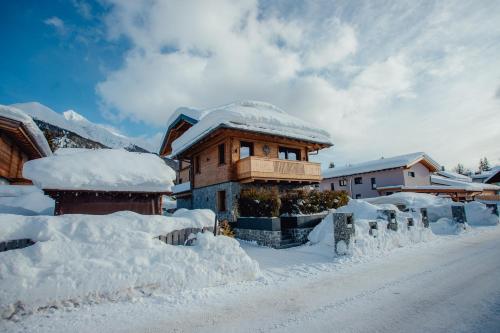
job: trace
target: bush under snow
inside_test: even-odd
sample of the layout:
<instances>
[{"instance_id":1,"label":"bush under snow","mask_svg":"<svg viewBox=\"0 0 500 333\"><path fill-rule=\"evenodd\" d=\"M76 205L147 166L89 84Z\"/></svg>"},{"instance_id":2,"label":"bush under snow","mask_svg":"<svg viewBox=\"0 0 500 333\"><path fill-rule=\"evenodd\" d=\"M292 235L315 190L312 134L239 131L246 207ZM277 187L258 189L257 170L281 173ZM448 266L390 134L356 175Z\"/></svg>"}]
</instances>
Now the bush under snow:
<instances>
[{"instance_id":1,"label":"bush under snow","mask_svg":"<svg viewBox=\"0 0 500 333\"><path fill-rule=\"evenodd\" d=\"M234 239L222 236L214 237L211 232L199 233L194 246L171 246L154 238L182 228L213 226L214 214L208 210L181 211L173 217L139 215L131 212L122 212L104 216L74 215L29 217L13 215L0 215L0 241L28 238L36 242L34 245L21 249L0 252L0 315L7 319L17 312L29 312L45 306L73 305L90 300L129 298L142 291L176 292L186 288L193 289L239 281L255 279L260 273L258 264L247 256Z\"/></svg>"},{"instance_id":2,"label":"bush under snow","mask_svg":"<svg viewBox=\"0 0 500 333\"><path fill-rule=\"evenodd\" d=\"M34 186L22 185L0 185L0 214L13 214L30 216L39 215L52 215L54 208L54 200L47 196L39 189Z\"/></svg>"}]
</instances>

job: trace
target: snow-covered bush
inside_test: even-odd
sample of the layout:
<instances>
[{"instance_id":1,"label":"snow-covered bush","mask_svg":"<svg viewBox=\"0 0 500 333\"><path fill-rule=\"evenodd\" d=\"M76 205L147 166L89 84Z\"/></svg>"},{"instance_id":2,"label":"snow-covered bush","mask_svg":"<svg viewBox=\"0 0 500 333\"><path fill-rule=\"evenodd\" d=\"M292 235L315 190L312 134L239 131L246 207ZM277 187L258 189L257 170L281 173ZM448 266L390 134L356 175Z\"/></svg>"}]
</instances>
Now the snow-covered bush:
<instances>
[{"instance_id":1,"label":"snow-covered bush","mask_svg":"<svg viewBox=\"0 0 500 333\"><path fill-rule=\"evenodd\" d=\"M34 186L24 185L0 185L0 214L13 214L30 216L39 215L52 215L54 208L54 200L47 196L39 189Z\"/></svg>"},{"instance_id":2,"label":"snow-covered bush","mask_svg":"<svg viewBox=\"0 0 500 333\"><path fill-rule=\"evenodd\" d=\"M29 238L37 243L22 249L0 252L0 317L8 318L21 309L28 312L46 306L74 305L83 302L134 297L142 292L175 292L186 288L193 289L239 281L254 279L260 274L258 264L245 254L236 240L223 236L214 237L212 233L198 233L195 246L172 246L160 241L157 237L179 229L213 226L214 213L208 210L181 211L176 217L144 216L129 212L122 212L104 216L74 215L29 217L13 215L0 215L0 241Z\"/></svg>"},{"instance_id":3,"label":"snow-covered bush","mask_svg":"<svg viewBox=\"0 0 500 333\"><path fill-rule=\"evenodd\" d=\"M468 224L476 226L493 226L499 224L499 217L494 214L491 209L481 202L473 201L474 202L465 203L465 208L466 216Z\"/></svg>"},{"instance_id":4,"label":"snow-covered bush","mask_svg":"<svg viewBox=\"0 0 500 333\"><path fill-rule=\"evenodd\" d=\"M346 192L342 191L334 191L326 190L328 191L308 190L289 190L283 192L281 196L281 202L280 215L290 215L313 214L340 207L347 204L349 198Z\"/></svg>"},{"instance_id":5,"label":"snow-covered bush","mask_svg":"<svg viewBox=\"0 0 500 333\"><path fill-rule=\"evenodd\" d=\"M261 188L250 187L241 191L238 201L238 207L239 215L245 217L275 217L279 216L279 211L281 203L278 191L274 188L267 188L263 187Z\"/></svg>"}]
</instances>

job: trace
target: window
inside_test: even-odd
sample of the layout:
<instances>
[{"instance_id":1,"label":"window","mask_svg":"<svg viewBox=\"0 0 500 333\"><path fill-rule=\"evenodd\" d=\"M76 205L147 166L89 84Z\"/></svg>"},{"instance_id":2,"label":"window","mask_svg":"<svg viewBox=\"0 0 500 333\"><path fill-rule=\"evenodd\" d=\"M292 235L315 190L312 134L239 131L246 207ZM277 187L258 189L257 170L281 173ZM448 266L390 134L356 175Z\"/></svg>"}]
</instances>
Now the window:
<instances>
[{"instance_id":1,"label":"window","mask_svg":"<svg viewBox=\"0 0 500 333\"><path fill-rule=\"evenodd\" d=\"M240 144L240 159L242 159L254 155L254 146L252 142L247 142L241 141Z\"/></svg>"},{"instance_id":2,"label":"window","mask_svg":"<svg viewBox=\"0 0 500 333\"><path fill-rule=\"evenodd\" d=\"M301 160L300 151L299 149L290 148L284 147L279 147L279 159L286 160Z\"/></svg>"},{"instance_id":3,"label":"window","mask_svg":"<svg viewBox=\"0 0 500 333\"><path fill-rule=\"evenodd\" d=\"M226 191L218 191L217 194L217 201L218 211L221 212L225 212L226 210Z\"/></svg>"},{"instance_id":4,"label":"window","mask_svg":"<svg viewBox=\"0 0 500 333\"><path fill-rule=\"evenodd\" d=\"M333 192L335 189L335 187L333 181L330 185L330 188Z\"/></svg>"},{"instance_id":5,"label":"window","mask_svg":"<svg viewBox=\"0 0 500 333\"><path fill-rule=\"evenodd\" d=\"M411 171L409 171L408 174L409 177L415 178L415 172Z\"/></svg>"},{"instance_id":6,"label":"window","mask_svg":"<svg viewBox=\"0 0 500 333\"><path fill-rule=\"evenodd\" d=\"M195 172L196 174L200 174L201 172L200 160L200 156L196 156L195 159Z\"/></svg>"},{"instance_id":7,"label":"window","mask_svg":"<svg viewBox=\"0 0 500 333\"><path fill-rule=\"evenodd\" d=\"M183 179L181 178L179 178L178 184L182 184L183 183Z\"/></svg>"},{"instance_id":8,"label":"window","mask_svg":"<svg viewBox=\"0 0 500 333\"><path fill-rule=\"evenodd\" d=\"M218 151L219 165L221 165L225 164L225 144L219 144L218 147Z\"/></svg>"},{"instance_id":9,"label":"window","mask_svg":"<svg viewBox=\"0 0 500 333\"><path fill-rule=\"evenodd\" d=\"M355 199L360 199L361 198L361 194L356 194L355 197Z\"/></svg>"},{"instance_id":10,"label":"window","mask_svg":"<svg viewBox=\"0 0 500 333\"><path fill-rule=\"evenodd\" d=\"M339 182L339 186L346 186L346 179L340 179Z\"/></svg>"},{"instance_id":11,"label":"window","mask_svg":"<svg viewBox=\"0 0 500 333\"><path fill-rule=\"evenodd\" d=\"M371 178L371 187L374 191L377 187L376 180L376 178Z\"/></svg>"},{"instance_id":12,"label":"window","mask_svg":"<svg viewBox=\"0 0 500 333\"><path fill-rule=\"evenodd\" d=\"M362 177L355 177L354 179L354 183L357 184L362 184Z\"/></svg>"}]
</instances>

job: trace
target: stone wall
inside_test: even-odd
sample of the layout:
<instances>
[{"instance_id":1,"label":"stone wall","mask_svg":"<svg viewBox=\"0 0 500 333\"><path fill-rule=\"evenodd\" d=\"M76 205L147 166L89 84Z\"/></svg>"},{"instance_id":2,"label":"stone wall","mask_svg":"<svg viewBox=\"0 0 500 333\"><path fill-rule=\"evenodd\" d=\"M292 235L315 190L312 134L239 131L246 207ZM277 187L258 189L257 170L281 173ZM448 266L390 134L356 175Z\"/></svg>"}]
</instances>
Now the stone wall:
<instances>
[{"instance_id":1,"label":"stone wall","mask_svg":"<svg viewBox=\"0 0 500 333\"><path fill-rule=\"evenodd\" d=\"M216 212L219 221L226 220L233 223L236 219L237 211L237 198L240 192L240 184L236 182L227 182L194 189L192 191L192 209L210 209ZM226 191L226 212L219 212L217 206L217 191Z\"/></svg>"},{"instance_id":2,"label":"stone wall","mask_svg":"<svg viewBox=\"0 0 500 333\"><path fill-rule=\"evenodd\" d=\"M186 197L188 198L177 198L176 201L176 206L179 210L179 208L192 209L192 201L191 197Z\"/></svg>"},{"instance_id":3,"label":"stone wall","mask_svg":"<svg viewBox=\"0 0 500 333\"><path fill-rule=\"evenodd\" d=\"M308 240L308 238L307 238L309 234L314 228L310 227L312 228L294 228L288 229L291 236L292 236L293 240L297 242L306 243Z\"/></svg>"},{"instance_id":4,"label":"stone wall","mask_svg":"<svg viewBox=\"0 0 500 333\"><path fill-rule=\"evenodd\" d=\"M282 237L281 231L260 230L250 229L246 229L234 228L233 230L235 233L235 237L243 240L252 241L256 241L260 245L272 247L276 248L280 246Z\"/></svg>"}]
</instances>

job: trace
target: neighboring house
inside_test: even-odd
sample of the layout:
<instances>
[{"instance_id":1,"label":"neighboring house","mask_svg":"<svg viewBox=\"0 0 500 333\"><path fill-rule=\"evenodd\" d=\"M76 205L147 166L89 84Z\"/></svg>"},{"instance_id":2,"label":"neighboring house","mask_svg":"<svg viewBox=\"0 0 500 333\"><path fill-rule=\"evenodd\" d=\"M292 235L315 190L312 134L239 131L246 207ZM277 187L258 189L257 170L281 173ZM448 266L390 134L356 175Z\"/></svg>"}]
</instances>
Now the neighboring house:
<instances>
[{"instance_id":1,"label":"neighboring house","mask_svg":"<svg viewBox=\"0 0 500 333\"><path fill-rule=\"evenodd\" d=\"M402 187L431 186L430 175L440 169L440 165L423 152L416 153L386 158L351 165L344 167L332 168L323 172L323 179L321 183L321 189L326 190L341 190L345 191L354 199L375 197L381 195L389 195L395 192L400 192Z\"/></svg>"},{"instance_id":2,"label":"neighboring house","mask_svg":"<svg viewBox=\"0 0 500 333\"><path fill-rule=\"evenodd\" d=\"M459 174L438 172L437 174L431 176L431 181L434 186L446 186L456 190L455 196L461 201L479 200L482 201L500 201L500 186L493 183L486 183L474 181L473 177L464 176ZM494 180L495 175L499 172L492 171L486 179Z\"/></svg>"},{"instance_id":3,"label":"neighboring house","mask_svg":"<svg viewBox=\"0 0 500 333\"><path fill-rule=\"evenodd\" d=\"M487 171L483 171L483 172L471 175L472 180L473 182L482 183L486 183L491 184L500 185L500 166L496 166Z\"/></svg>"},{"instance_id":4,"label":"neighboring house","mask_svg":"<svg viewBox=\"0 0 500 333\"><path fill-rule=\"evenodd\" d=\"M266 186L280 189L301 187L312 184L319 184L321 177L320 164L309 162L309 154L332 145L328 133L286 113L274 106L266 103L250 101L243 101L211 109L200 110L185 108L178 108L168 122L168 127L160 151L160 157L170 156L180 161L179 171L177 175L177 185L172 189L177 198L178 208L208 208L216 212L219 219L226 219L231 222L236 220L237 199L242 189L254 186Z\"/></svg>"},{"instance_id":5,"label":"neighboring house","mask_svg":"<svg viewBox=\"0 0 500 333\"><path fill-rule=\"evenodd\" d=\"M25 162L35 159L48 156L52 154L51 150L43 134L31 118L23 112L15 108L0 105L0 184L30 184L30 181L22 177L22 169Z\"/></svg>"}]
</instances>

